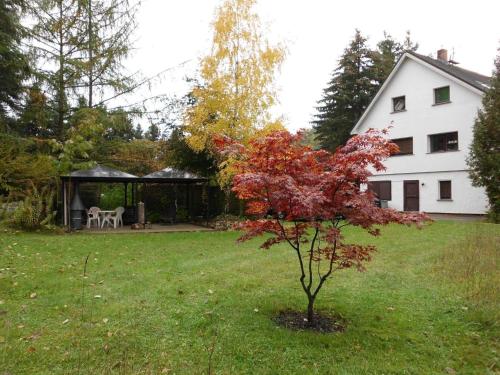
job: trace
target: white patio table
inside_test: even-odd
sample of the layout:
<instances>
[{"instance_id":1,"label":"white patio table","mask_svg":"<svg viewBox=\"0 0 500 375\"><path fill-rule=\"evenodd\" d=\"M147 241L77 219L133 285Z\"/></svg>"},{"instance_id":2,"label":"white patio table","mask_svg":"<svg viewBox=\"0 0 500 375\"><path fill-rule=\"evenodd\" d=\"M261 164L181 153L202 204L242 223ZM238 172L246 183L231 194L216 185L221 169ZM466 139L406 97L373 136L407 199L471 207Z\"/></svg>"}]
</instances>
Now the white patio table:
<instances>
[{"instance_id":1,"label":"white patio table","mask_svg":"<svg viewBox=\"0 0 500 375\"><path fill-rule=\"evenodd\" d=\"M109 225L107 226L111 226L110 216L116 213L116 211L114 210L102 210L98 213L103 216L102 217L101 224L101 228L103 228L106 222Z\"/></svg>"}]
</instances>

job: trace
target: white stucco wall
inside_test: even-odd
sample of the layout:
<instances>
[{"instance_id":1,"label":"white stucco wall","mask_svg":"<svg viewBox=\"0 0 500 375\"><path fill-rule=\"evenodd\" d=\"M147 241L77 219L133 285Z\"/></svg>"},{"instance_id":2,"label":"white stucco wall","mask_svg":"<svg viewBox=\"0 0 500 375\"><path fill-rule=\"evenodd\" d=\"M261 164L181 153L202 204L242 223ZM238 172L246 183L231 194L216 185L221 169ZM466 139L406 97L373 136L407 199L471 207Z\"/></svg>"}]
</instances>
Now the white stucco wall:
<instances>
[{"instance_id":1,"label":"white stucco wall","mask_svg":"<svg viewBox=\"0 0 500 375\"><path fill-rule=\"evenodd\" d=\"M362 122L357 132L362 132L370 128L380 129L392 126L388 136L392 139L413 137L413 155L392 156L385 163L387 171L372 177L373 180L392 180L392 200L389 206L403 210L403 180L420 180L420 210L429 212L484 214L487 209L487 201L483 188L473 188L468 178L466 160L472 138L472 129L477 112L481 105L481 94L411 59L407 57ZM429 153L429 135L458 131L458 151ZM453 201L438 201L438 180L452 180ZM434 89L443 86L450 86L450 103L438 105L434 105ZM392 113L392 98L405 95L406 101L406 112Z\"/></svg>"},{"instance_id":2,"label":"white stucco wall","mask_svg":"<svg viewBox=\"0 0 500 375\"><path fill-rule=\"evenodd\" d=\"M477 214L483 214L487 211L488 204L483 188L477 188L472 186L467 171L457 172L423 173L392 175L381 175L373 176L369 180L378 181L391 181L391 201L388 201L388 206L401 211L404 209L403 184L404 180L419 180L419 197L420 211L431 213ZM439 181L448 180L452 181L452 200L439 200Z\"/></svg>"}]
</instances>

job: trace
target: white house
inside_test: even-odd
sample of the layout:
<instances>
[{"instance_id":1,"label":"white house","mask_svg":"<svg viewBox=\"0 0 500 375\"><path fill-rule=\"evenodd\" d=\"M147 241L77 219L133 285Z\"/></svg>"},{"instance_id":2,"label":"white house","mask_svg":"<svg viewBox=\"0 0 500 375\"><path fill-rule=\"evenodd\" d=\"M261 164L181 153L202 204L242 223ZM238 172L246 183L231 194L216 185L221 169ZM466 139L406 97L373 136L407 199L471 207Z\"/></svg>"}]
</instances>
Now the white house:
<instances>
[{"instance_id":1,"label":"white house","mask_svg":"<svg viewBox=\"0 0 500 375\"><path fill-rule=\"evenodd\" d=\"M422 211L430 213L485 214L488 204L484 189L473 187L469 178L466 160L472 138L474 121L481 106L482 95L488 88L490 78L458 67L455 62L447 60L447 50L439 50L437 60L412 52L405 53L397 63L390 75L353 129L352 134L362 133L370 128L381 129L391 126L389 137L400 146L400 153L389 158L385 163L387 170L381 173L375 173L370 179L372 188L378 195L380 199L388 201L388 206L398 210L413 211Z\"/></svg>"}]
</instances>

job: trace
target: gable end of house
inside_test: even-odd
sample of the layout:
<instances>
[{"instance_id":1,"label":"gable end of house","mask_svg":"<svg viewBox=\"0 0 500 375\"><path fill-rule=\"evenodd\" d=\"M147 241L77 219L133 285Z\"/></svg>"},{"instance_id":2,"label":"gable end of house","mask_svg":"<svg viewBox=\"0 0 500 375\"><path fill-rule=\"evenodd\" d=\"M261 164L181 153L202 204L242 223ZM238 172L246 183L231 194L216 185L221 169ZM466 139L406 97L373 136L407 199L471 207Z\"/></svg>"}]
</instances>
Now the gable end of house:
<instances>
[{"instance_id":1,"label":"gable end of house","mask_svg":"<svg viewBox=\"0 0 500 375\"><path fill-rule=\"evenodd\" d=\"M388 77L368 106L359 120L351 131L351 134L358 134L367 115L376 104L381 95L390 84L395 75L396 75L405 61L410 60L414 61L427 68L453 81L478 95L482 96L489 88L491 78L472 71L461 68L451 63L419 54L414 52L409 51L404 53L396 64Z\"/></svg>"}]
</instances>

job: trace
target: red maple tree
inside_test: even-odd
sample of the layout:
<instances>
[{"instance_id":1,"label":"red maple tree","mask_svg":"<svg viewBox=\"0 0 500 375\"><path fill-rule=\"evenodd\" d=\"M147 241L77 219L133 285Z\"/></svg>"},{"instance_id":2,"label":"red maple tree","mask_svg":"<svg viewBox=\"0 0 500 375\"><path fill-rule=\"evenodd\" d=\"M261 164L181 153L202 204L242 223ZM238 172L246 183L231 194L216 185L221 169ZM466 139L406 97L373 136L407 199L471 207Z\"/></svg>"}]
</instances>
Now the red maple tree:
<instances>
[{"instance_id":1,"label":"red maple tree","mask_svg":"<svg viewBox=\"0 0 500 375\"><path fill-rule=\"evenodd\" d=\"M371 191L359 188L367 183L372 170L379 171L384 170L383 160L398 151L398 146L385 138L385 131L370 130L363 134L352 137L345 146L339 148L333 153L322 150L314 150L301 144L301 134L293 135L286 131L280 131L254 141L246 148L227 139L217 139L216 143L223 152L238 156L238 172L233 181L233 190L240 199L247 201L247 214L254 218L239 225L244 232L238 241L244 241L260 235L270 234L260 247L266 249L276 244L287 243L295 251L300 268L300 283L308 299L307 316L309 324L314 324L314 303L319 292L331 274L337 270L354 267L361 271L365 270L364 263L371 260L371 255L375 250L375 246L347 243L341 233L342 229L349 225L362 227L375 236L380 234L378 226L393 223L421 226L424 221L430 220L425 214L402 212L387 208L380 208L374 204L375 196Z\"/></svg>"}]
</instances>

